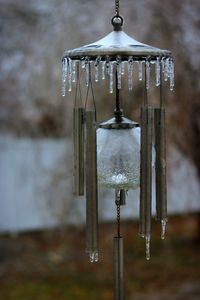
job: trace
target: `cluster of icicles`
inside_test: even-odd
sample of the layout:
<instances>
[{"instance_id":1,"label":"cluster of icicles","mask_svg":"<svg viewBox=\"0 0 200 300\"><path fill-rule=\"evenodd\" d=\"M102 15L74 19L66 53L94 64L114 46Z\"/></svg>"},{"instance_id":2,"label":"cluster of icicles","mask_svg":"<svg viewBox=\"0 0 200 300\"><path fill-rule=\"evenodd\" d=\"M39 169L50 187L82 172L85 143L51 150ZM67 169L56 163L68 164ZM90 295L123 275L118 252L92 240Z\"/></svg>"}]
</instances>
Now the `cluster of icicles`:
<instances>
[{"instance_id":1,"label":"cluster of icicles","mask_svg":"<svg viewBox=\"0 0 200 300\"><path fill-rule=\"evenodd\" d=\"M122 77L127 71L128 79L128 89L132 91L134 84L134 80L133 76L135 67L137 68L138 74L138 80L142 81L144 76L146 80L146 89L149 89L150 85L150 77L152 65L155 65L155 85L159 86L161 82L161 77L162 75L165 81L169 81L169 86L171 91L173 91L174 85L174 63L172 57L158 57L153 60L145 59L147 60L136 60L131 57L126 61L122 60L120 56L114 61L110 59L106 55L106 59L100 58L102 57L97 57L95 61L91 61L88 57L86 57L80 60L73 60L68 57L64 57L62 61L62 95L65 96L67 89L70 93L72 90L72 84L77 81L77 71L80 65L84 72L85 76L85 83L87 87L89 85L90 75L90 70L89 72L90 65L94 70L94 79L96 83L100 79L105 80L107 75L109 79L109 90L112 94L114 90L114 73L116 68L117 74L118 89L121 89L122 85Z\"/></svg>"}]
</instances>

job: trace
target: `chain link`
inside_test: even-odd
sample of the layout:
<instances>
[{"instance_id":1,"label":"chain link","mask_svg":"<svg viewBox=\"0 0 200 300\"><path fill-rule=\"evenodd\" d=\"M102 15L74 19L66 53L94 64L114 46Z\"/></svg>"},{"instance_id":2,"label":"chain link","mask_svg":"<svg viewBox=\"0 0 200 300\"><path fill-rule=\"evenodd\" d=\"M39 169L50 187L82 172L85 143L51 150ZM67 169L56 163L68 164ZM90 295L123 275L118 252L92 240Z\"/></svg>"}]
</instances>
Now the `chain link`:
<instances>
[{"instance_id":1,"label":"chain link","mask_svg":"<svg viewBox=\"0 0 200 300\"><path fill-rule=\"evenodd\" d=\"M115 0L115 7L116 15L119 16L119 0Z\"/></svg>"}]
</instances>

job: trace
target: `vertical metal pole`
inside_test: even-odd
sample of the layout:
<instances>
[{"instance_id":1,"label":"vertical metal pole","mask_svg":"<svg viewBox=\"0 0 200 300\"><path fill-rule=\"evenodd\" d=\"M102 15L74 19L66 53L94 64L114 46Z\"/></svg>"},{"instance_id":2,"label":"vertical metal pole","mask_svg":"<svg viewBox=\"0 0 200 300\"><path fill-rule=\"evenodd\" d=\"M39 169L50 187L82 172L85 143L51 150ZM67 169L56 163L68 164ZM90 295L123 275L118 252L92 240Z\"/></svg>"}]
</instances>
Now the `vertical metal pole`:
<instances>
[{"instance_id":1,"label":"vertical metal pole","mask_svg":"<svg viewBox=\"0 0 200 300\"><path fill-rule=\"evenodd\" d=\"M123 238L121 237L114 237L113 242L113 263L114 283L114 300L123 300L124 298L124 285L123 281L124 273L123 264L124 266L123 247Z\"/></svg>"},{"instance_id":2,"label":"vertical metal pole","mask_svg":"<svg viewBox=\"0 0 200 300\"><path fill-rule=\"evenodd\" d=\"M91 79L91 73L90 75L88 91L91 87L92 95L91 99L87 98L85 117L86 115L86 177L86 252L89 254L91 263L98 261L98 196L97 187L98 189L97 182L97 155L96 132L96 113L93 93ZM87 95L88 98L88 92Z\"/></svg>"},{"instance_id":3,"label":"vertical metal pole","mask_svg":"<svg viewBox=\"0 0 200 300\"><path fill-rule=\"evenodd\" d=\"M149 107L142 107L141 110L141 159L140 192L140 225L139 232L142 237L145 237L151 233L151 220L152 188L152 147L153 125L153 109Z\"/></svg>"},{"instance_id":4,"label":"vertical metal pole","mask_svg":"<svg viewBox=\"0 0 200 300\"><path fill-rule=\"evenodd\" d=\"M74 130L73 134L74 138L74 195L75 195L79 196L84 195L84 108L82 107L74 107L73 116L74 114Z\"/></svg>"}]
</instances>

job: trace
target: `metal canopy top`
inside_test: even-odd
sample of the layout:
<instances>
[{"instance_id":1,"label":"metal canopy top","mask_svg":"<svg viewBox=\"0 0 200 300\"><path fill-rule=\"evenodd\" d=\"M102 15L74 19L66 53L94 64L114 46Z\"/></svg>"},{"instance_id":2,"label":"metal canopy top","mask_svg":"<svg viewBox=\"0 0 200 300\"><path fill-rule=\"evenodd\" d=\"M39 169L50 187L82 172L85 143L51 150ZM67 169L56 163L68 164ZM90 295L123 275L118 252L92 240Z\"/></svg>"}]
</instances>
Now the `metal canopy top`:
<instances>
[{"instance_id":1,"label":"metal canopy top","mask_svg":"<svg viewBox=\"0 0 200 300\"><path fill-rule=\"evenodd\" d=\"M171 57L171 52L167 50L156 48L146 44L141 43L127 35L124 31L120 30L114 30L103 38L94 43L77 48L70 50L66 51L63 58L67 57L73 60L80 60L87 57L91 60L95 60L99 56L103 61L108 55L111 60L116 60L120 56L122 60L127 60L131 57L138 60L145 58L154 59L157 57Z\"/></svg>"},{"instance_id":2,"label":"metal canopy top","mask_svg":"<svg viewBox=\"0 0 200 300\"><path fill-rule=\"evenodd\" d=\"M139 124L129 119L122 116L120 121L117 120L116 117L114 117L105 122L99 124L98 127L98 128L109 129L129 129L137 127L139 127Z\"/></svg>"}]
</instances>

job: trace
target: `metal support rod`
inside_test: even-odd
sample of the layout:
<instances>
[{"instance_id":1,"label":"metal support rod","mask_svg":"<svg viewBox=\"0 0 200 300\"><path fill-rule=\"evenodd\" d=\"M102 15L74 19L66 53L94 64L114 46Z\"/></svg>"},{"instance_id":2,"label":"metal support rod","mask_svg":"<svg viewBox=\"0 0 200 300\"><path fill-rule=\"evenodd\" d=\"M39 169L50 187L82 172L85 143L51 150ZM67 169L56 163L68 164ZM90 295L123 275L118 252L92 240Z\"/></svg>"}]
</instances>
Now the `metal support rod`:
<instances>
[{"instance_id":1,"label":"metal support rod","mask_svg":"<svg viewBox=\"0 0 200 300\"><path fill-rule=\"evenodd\" d=\"M113 242L113 263L114 291L114 300L124 300L124 266L123 247L123 238L121 237L114 237Z\"/></svg>"},{"instance_id":2,"label":"metal support rod","mask_svg":"<svg viewBox=\"0 0 200 300\"><path fill-rule=\"evenodd\" d=\"M155 138L156 160L156 216L159 221L167 221L167 193L166 172L166 140L165 119L165 108L164 107L155 109Z\"/></svg>"},{"instance_id":3,"label":"metal support rod","mask_svg":"<svg viewBox=\"0 0 200 300\"><path fill-rule=\"evenodd\" d=\"M97 184L97 171L96 136L96 122L95 111L86 111L86 252L92 255L98 251L98 205Z\"/></svg>"},{"instance_id":4,"label":"metal support rod","mask_svg":"<svg viewBox=\"0 0 200 300\"><path fill-rule=\"evenodd\" d=\"M140 171L141 169L140 180L140 221L139 232L142 237L147 237L151 232L151 216L152 194L152 147L153 125L153 109L149 107L142 107L141 110L141 166Z\"/></svg>"},{"instance_id":5,"label":"metal support rod","mask_svg":"<svg viewBox=\"0 0 200 300\"><path fill-rule=\"evenodd\" d=\"M84 113L85 111L83 107L74 107L73 116L74 114L74 124L73 128L74 128L73 134L74 140L74 195L75 195L79 196L84 195Z\"/></svg>"}]
</instances>

